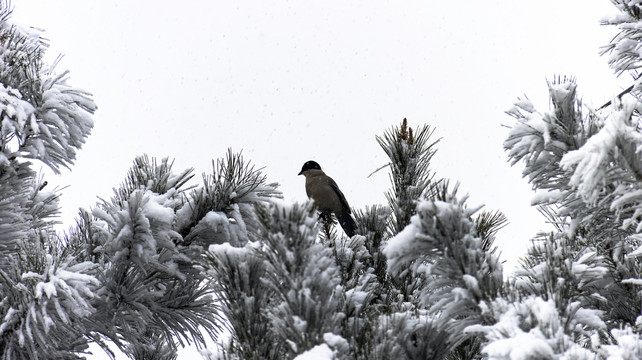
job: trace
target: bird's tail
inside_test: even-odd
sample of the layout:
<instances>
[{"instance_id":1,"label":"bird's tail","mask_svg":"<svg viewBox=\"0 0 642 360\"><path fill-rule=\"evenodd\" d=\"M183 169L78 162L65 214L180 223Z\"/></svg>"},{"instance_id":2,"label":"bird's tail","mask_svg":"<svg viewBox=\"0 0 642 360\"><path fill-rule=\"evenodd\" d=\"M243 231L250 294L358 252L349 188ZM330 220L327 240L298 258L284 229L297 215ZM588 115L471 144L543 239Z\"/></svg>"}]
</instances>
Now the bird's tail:
<instances>
[{"instance_id":1,"label":"bird's tail","mask_svg":"<svg viewBox=\"0 0 642 360\"><path fill-rule=\"evenodd\" d=\"M339 214L336 215L339 222L344 231L348 237L353 237L356 233L356 229L357 225L355 221L351 215L349 211L344 210Z\"/></svg>"}]
</instances>

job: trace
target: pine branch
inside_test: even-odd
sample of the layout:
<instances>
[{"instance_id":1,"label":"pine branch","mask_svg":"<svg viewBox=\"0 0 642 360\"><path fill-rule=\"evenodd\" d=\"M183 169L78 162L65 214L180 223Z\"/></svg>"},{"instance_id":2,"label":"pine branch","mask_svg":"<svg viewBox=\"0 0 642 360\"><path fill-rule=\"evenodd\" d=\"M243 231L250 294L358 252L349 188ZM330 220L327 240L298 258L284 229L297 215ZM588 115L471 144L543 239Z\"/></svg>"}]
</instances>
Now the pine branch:
<instances>
[{"instance_id":1,"label":"pine branch","mask_svg":"<svg viewBox=\"0 0 642 360\"><path fill-rule=\"evenodd\" d=\"M330 248L315 241L318 231L311 204L286 206L274 204L258 213L263 228L262 233L265 261L267 268L265 274L265 281L276 296L275 303L268 310L271 324L277 340L281 343L286 354L295 355L323 342L324 334L329 333L339 334L342 317L338 310L342 308L340 271L335 262Z\"/></svg>"},{"instance_id":2,"label":"pine branch","mask_svg":"<svg viewBox=\"0 0 642 360\"><path fill-rule=\"evenodd\" d=\"M394 127L385 132L383 137L376 137L377 141L389 158L391 172L390 177L393 187L386 195L390 206L393 211L394 220L391 224L391 233L395 234L403 230L408 223L415 210L416 202L430 185L434 175L429 170L430 162L436 151L435 147L439 140L429 142L435 130L426 125L415 131L408 128L406 119L404 119L400 127Z\"/></svg>"},{"instance_id":3,"label":"pine branch","mask_svg":"<svg viewBox=\"0 0 642 360\"><path fill-rule=\"evenodd\" d=\"M630 92L634 89L634 87L636 86L632 85L631 86L619 93L616 97L617 99L621 99L624 95ZM595 110L597 111L601 110L607 107L612 104L612 101L610 100Z\"/></svg>"},{"instance_id":4,"label":"pine branch","mask_svg":"<svg viewBox=\"0 0 642 360\"><path fill-rule=\"evenodd\" d=\"M179 232L183 237L185 246L192 244L207 244L229 242L234 242L241 245L250 240L259 225L254 212L254 205L266 202L273 198L281 198L281 193L277 190L278 184L274 183L267 183L267 177L248 162L245 162L241 154L233 154L230 149L225 158L213 162L213 176L203 176L203 187L194 190L183 199L185 203L180 211L181 215L179 219ZM230 229L236 229L223 236L216 229L212 229L212 223L205 217L212 213L220 214L219 218L214 222L223 221L222 216L233 225Z\"/></svg>"},{"instance_id":5,"label":"pine branch","mask_svg":"<svg viewBox=\"0 0 642 360\"><path fill-rule=\"evenodd\" d=\"M171 190L182 193L194 187L182 188L194 176L192 168L186 170L177 175L172 174L173 161L170 162L168 158L163 158L159 165L154 157L150 160L147 155L137 157L134 161L133 165L128 172L125 180L118 189L114 189L114 195L111 199L111 202L123 207L130 198L134 191L142 189L147 189L157 194L164 194Z\"/></svg>"},{"instance_id":6,"label":"pine branch","mask_svg":"<svg viewBox=\"0 0 642 360\"><path fill-rule=\"evenodd\" d=\"M319 215L319 219L322 225L322 228L320 233L322 242L323 242L331 246L335 241L337 234L335 228L337 221L333 214L329 212L320 212Z\"/></svg>"},{"instance_id":7,"label":"pine branch","mask_svg":"<svg viewBox=\"0 0 642 360\"><path fill-rule=\"evenodd\" d=\"M254 246L250 245L242 248L237 248L224 244L212 246L206 254L207 258L206 264L213 280L213 286L221 303L223 313L228 324L232 339L227 350L232 354L244 359L280 359L283 354L281 347L283 344L266 335L272 332L267 310L272 305L274 294L266 285L264 280L266 268L264 259Z\"/></svg>"},{"instance_id":8,"label":"pine branch","mask_svg":"<svg viewBox=\"0 0 642 360\"><path fill-rule=\"evenodd\" d=\"M482 250L494 252L493 245L497 232L503 228L508 224L508 220L504 214L500 211L490 212L484 210L479 214L475 220L475 226L477 234L482 240Z\"/></svg>"}]
</instances>

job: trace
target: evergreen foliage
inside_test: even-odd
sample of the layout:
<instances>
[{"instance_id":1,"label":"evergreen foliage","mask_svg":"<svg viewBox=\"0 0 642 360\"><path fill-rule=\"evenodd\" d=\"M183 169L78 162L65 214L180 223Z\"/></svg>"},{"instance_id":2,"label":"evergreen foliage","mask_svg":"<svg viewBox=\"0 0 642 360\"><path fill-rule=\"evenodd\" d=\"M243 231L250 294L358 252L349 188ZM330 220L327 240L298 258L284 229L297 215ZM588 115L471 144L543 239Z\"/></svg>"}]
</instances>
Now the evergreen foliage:
<instances>
[{"instance_id":1,"label":"evergreen foliage","mask_svg":"<svg viewBox=\"0 0 642 360\"><path fill-rule=\"evenodd\" d=\"M250 244L243 247L235 247L225 244L211 246L208 255L208 261L211 267L210 273L212 277L218 280L212 283L221 301L222 311L226 318L229 329L233 336L228 346L228 352L239 358L246 359L280 359L283 351L279 347L284 345L279 342L275 342L272 336L268 336L272 328L266 310L272 301L273 294L264 281L265 269L263 258L256 253L257 249Z\"/></svg>"},{"instance_id":2,"label":"evergreen foliage","mask_svg":"<svg viewBox=\"0 0 642 360\"><path fill-rule=\"evenodd\" d=\"M501 212L481 212L467 207L445 180L436 181L428 166L436 143L429 140L433 130L426 125L416 131L408 127L405 118L400 127L394 127L378 140L390 160L392 189L388 194L389 206L378 205L355 211L359 234L353 237L337 236L332 223L318 217L309 203L289 205L274 203L267 206L258 205L254 208L261 224L254 240L247 243L230 241L209 247L209 265L231 335L231 342L224 347L224 359L290 358L317 349L327 350L337 359L386 359L397 357L413 359L442 358L470 348L479 350L478 335L463 332L466 327L484 321L480 301L492 302L500 293L503 283L501 266L492 246L495 233L507 221Z\"/></svg>"},{"instance_id":3,"label":"evergreen foliage","mask_svg":"<svg viewBox=\"0 0 642 360\"><path fill-rule=\"evenodd\" d=\"M408 358L455 359L554 359L638 358L640 353L640 268L642 208L640 193L642 137L640 129L639 78L637 71L641 57L638 34L642 2L613 1L622 14L603 20L621 31L605 49L615 73L632 72L635 83L600 110L585 109L578 97L575 78L559 76L548 83L552 110L540 113L528 99L520 100L507 113L516 119L504 144L512 164L524 162L524 175L536 191L533 202L555 228L554 232L538 234L516 273L506 279L493 242L497 231L507 223L502 212L484 211L466 204L466 196L459 196L446 180L436 180L429 167L437 142L431 142L432 128L409 129L406 121L376 139L388 156L392 187L387 194L388 204L355 211L360 234L350 239L338 237L329 222L322 221L321 235L308 237L304 246L300 236L279 228L280 244L290 241L289 251L302 251L311 246L319 246L318 270L339 277L317 288L333 305L325 307L326 315L307 313L315 322L320 315L328 325L305 335L310 342L300 341L301 336L278 330L289 357L324 346L332 350L335 358L368 359ZM251 254L266 259L267 273L265 283L295 288L311 297L314 291L289 285L300 276L274 268L273 237L267 229ZM266 312L274 315L274 307L284 310L279 319L298 316L301 322L289 325L304 331L308 318L301 317L302 311L282 306L285 291L275 286L266 292ZM324 330L339 335L345 348L321 335ZM298 217L299 228L314 233L317 229ZM291 259L285 257L278 264L287 264ZM313 214L308 214L312 225L316 220ZM334 262L326 260L331 252Z\"/></svg>"},{"instance_id":4,"label":"evergreen foliage","mask_svg":"<svg viewBox=\"0 0 642 360\"><path fill-rule=\"evenodd\" d=\"M0 232L12 241L3 242L1 276L3 321L0 330L4 358L79 358L92 340L105 347L108 340L134 359L175 359L176 348L192 342L203 345L206 336L216 337L224 327L232 334L223 354L224 358L271 359L291 358L322 345L338 358L385 359L402 352L410 358L442 357L462 341L461 331L428 298L426 281L434 275L424 270L443 253L430 253L404 259L413 271L403 271L388 261L384 249L418 216L417 211L441 196L457 204L446 220L457 236L466 234L468 242L489 247L501 215L480 217L477 224L460 201L447 194L447 182L435 181L429 167L436 142L429 141L434 129L427 126L414 130L404 122L377 139L390 159L392 189L388 194L389 206L373 206L356 212L361 235L350 238L337 236L333 222L318 218L310 204L281 205L276 185L268 183L264 175L231 151L222 159L213 162L213 175L204 175L202 186L190 185L192 169L174 173L169 159L136 158L128 175L109 200L103 200L92 209L80 211L76 226L61 236L52 231L58 212L57 194L44 191L46 184L31 170L29 160L40 160L56 171L73 163L76 150L82 145L92 125L89 115L96 109L87 93L65 86L65 78L41 71L40 60L45 42L9 26L14 35L6 45L15 47L13 54L35 62L31 67L11 68L17 63L6 60L3 84L7 96L13 96L3 116L3 177ZM486 246L482 244L477 228L485 230Z\"/></svg>"},{"instance_id":5,"label":"evergreen foliage","mask_svg":"<svg viewBox=\"0 0 642 360\"><path fill-rule=\"evenodd\" d=\"M105 342L110 341L134 359L176 359L176 347L191 343L203 345L206 337L214 337L221 331L221 310L213 295L212 278L203 265L207 260L203 249L228 241L247 242L257 233L259 224L253 205L279 196L275 184L268 184L262 174L244 161L241 155L230 152L214 164L214 175L204 177L203 186L188 186L193 170L173 173L171 162L165 159L159 162L144 156L136 159L124 182L109 200L104 200L91 210L81 210L76 226L66 234L58 235L54 230L58 214L58 193L47 191L47 183L32 170L32 160L40 161L56 172L73 164L76 152L82 146L93 125L91 115L96 108L89 94L67 85L67 73L58 74L41 63L46 43L35 30L19 28L9 23L9 5L2 2L0 14L0 103L2 108L0 126L0 233L3 240L0 249L0 290L3 296L0 306L0 351L4 359L22 359L81 358L90 342L97 342L110 354Z\"/></svg>"},{"instance_id":6,"label":"evergreen foliage","mask_svg":"<svg viewBox=\"0 0 642 360\"><path fill-rule=\"evenodd\" d=\"M80 359L93 341L109 352L107 341L135 359L177 359L177 347L194 343L202 347L207 336L218 340L219 354L204 351L204 357L216 359L295 359L315 351L329 359L636 359L641 357L642 265L642 130L640 124L639 41L642 1L613 1L622 14L603 20L621 31L604 50L616 74L631 72L635 84L598 111L582 107L574 78L558 77L548 83L551 111L539 112L528 99L520 100L508 112L515 120L503 145L512 164L524 163L524 175L536 191L533 201L555 230L537 235L517 271L506 278L493 241L507 221L503 213L470 205L447 180L437 178L429 167L439 141L432 141L433 127L410 128L406 119L376 139L389 160L391 188L386 194L388 203L354 211L359 235L348 238L334 231L336 223L316 213L311 203L283 204L277 185L232 150L212 164L212 175L204 175L200 185L191 184L193 169L174 173L171 160L138 157L111 199L103 200L90 210L81 210L76 225L65 234L57 234L58 196L31 168L38 160L57 172L70 167L91 130L96 107L88 93L67 85L67 73L58 74L41 63L47 45L38 32L10 25L8 3L0 3L0 233L0 350L3 359ZM229 342L217 338L224 329L229 333Z\"/></svg>"},{"instance_id":7,"label":"evergreen foliage","mask_svg":"<svg viewBox=\"0 0 642 360\"><path fill-rule=\"evenodd\" d=\"M533 202L555 227L555 231L541 234L533 240L533 245L509 287L510 295L492 301L484 311L497 322L489 326L472 326L467 331L481 331L487 339L483 351L489 358L515 358L519 357L592 359L599 358L635 358L639 356L640 293L638 287L640 274L639 208L641 143L636 64L641 57L636 49L641 2L612 1L622 13L605 19L603 23L617 26L621 31L604 50L610 54L609 63L618 75L630 70L636 83L598 110L585 109L578 98L576 81L572 78L559 77L548 83L552 107L548 112L540 113L528 99L521 100L507 112L517 120L504 144L513 164L521 161L525 164L524 173L536 191Z\"/></svg>"}]
</instances>

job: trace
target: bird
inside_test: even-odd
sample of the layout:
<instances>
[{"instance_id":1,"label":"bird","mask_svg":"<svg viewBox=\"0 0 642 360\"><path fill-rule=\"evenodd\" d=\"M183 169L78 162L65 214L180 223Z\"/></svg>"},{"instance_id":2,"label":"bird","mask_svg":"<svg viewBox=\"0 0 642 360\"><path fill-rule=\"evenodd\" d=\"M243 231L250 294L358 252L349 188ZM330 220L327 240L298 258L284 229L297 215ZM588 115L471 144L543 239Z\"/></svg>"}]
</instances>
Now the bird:
<instances>
[{"instance_id":1,"label":"bird","mask_svg":"<svg viewBox=\"0 0 642 360\"><path fill-rule=\"evenodd\" d=\"M335 215L344 231L348 237L353 237L356 233L356 223L352 216L350 207L344 195L334 180L323 172L320 166L317 162L311 160L304 163L301 170L298 175L305 175L305 181L306 193L309 199L314 200L314 205L322 215L328 215L332 213Z\"/></svg>"}]
</instances>

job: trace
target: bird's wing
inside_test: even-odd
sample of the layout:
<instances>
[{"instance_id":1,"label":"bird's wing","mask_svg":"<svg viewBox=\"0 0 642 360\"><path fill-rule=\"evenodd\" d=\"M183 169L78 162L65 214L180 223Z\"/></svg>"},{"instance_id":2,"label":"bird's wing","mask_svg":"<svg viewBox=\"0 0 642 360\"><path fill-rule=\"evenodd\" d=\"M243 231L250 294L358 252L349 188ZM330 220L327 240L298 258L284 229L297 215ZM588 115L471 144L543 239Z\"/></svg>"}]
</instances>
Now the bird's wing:
<instances>
[{"instance_id":1,"label":"bird's wing","mask_svg":"<svg viewBox=\"0 0 642 360\"><path fill-rule=\"evenodd\" d=\"M336 183L332 178L328 178L328 182L331 188L335 191L339 198L343 208L347 210L348 213L351 213L350 207L344 195L341 191Z\"/></svg>"}]
</instances>

